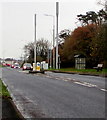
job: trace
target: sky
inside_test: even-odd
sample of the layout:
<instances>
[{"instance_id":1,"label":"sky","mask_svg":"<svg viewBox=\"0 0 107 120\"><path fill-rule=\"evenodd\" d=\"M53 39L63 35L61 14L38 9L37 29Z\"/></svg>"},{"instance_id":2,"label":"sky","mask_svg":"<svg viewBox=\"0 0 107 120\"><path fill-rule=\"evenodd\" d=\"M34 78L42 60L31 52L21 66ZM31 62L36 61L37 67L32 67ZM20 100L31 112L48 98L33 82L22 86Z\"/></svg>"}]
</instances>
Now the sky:
<instances>
[{"instance_id":1,"label":"sky","mask_svg":"<svg viewBox=\"0 0 107 120\"><path fill-rule=\"evenodd\" d=\"M0 35L0 58L15 58L17 59L23 56L24 54L24 52L23 47L30 42L34 42L35 29L34 22L35 21L34 16L36 13L36 39L38 40L42 38L43 38L50 41L51 44L52 42L52 35L53 23L55 26L55 35L56 33L56 1L51 0L47 1L44 0L44 2L36 0L3 0L0 4L0 30L1 34ZM59 14L58 18L59 18L58 32L62 31L60 30L68 29L72 31L80 24L76 24L77 20L77 15L82 14L84 14L89 11L98 11L103 7L98 5L97 4L97 0L61 0L63 1L58 1L59 3ZM53 16L45 16L45 14L51 15ZM53 21L54 19L54 23Z\"/></svg>"}]
</instances>

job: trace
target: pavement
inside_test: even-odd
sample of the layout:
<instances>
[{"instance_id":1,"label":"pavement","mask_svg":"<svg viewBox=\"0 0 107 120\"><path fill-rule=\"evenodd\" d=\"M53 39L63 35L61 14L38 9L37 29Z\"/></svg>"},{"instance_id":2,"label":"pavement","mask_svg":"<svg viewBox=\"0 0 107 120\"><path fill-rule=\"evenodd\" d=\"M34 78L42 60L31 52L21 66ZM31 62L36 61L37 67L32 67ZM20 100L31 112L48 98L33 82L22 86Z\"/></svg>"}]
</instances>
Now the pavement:
<instances>
[{"instance_id":1,"label":"pavement","mask_svg":"<svg viewBox=\"0 0 107 120\"><path fill-rule=\"evenodd\" d=\"M0 95L0 119L3 120L24 120L24 118L21 114L19 110L18 110L11 97L3 96L1 97ZM1 76L2 73L0 68L0 70L0 78L2 75Z\"/></svg>"},{"instance_id":2,"label":"pavement","mask_svg":"<svg viewBox=\"0 0 107 120\"><path fill-rule=\"evenodd\" d=\"M23 116L21 114L18 110L10 97L9 98L5 97L1 97L3 98L0 98L0 101L3 101L1 102L2 104L2 114L1 117L2 115L1 119L4 120L24 120Z\"/></svg>"}]
</instances>

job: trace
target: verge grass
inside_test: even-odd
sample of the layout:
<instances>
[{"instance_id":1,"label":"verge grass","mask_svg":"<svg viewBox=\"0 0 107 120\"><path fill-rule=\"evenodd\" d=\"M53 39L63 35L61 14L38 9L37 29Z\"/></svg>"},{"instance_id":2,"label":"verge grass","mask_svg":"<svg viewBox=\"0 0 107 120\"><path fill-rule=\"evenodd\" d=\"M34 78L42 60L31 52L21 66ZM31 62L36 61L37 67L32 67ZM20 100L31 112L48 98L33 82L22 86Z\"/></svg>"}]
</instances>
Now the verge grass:
<instances>
[{"instance_id":1,"label":"verge grass","mask_svg":"<svg viewBox=\"0 0 107 120\"><path fill-rule=\"evenodd\" d=\"M95 69L82 69L68 68L62 68L60 69L56 69L59 71L66 72L79 73L89 74L102 75L106 74L107 76L107 69L103 69L102 71L97 72L97 70ZM48 69L51 70L56 70L54 69Z\"/></svg>"},{"instance_id":2,"label":"verge grass","mask_svg":"<svg viewBox=\"0 0 107 120\"><path fill-rule=\"evenodd\" d=\"M10 93L8 92L7 88L3 83L1 79L0 80L0 96L3 97L1 96L6 97L10 97Z\"/></svg>"}]
</instances>

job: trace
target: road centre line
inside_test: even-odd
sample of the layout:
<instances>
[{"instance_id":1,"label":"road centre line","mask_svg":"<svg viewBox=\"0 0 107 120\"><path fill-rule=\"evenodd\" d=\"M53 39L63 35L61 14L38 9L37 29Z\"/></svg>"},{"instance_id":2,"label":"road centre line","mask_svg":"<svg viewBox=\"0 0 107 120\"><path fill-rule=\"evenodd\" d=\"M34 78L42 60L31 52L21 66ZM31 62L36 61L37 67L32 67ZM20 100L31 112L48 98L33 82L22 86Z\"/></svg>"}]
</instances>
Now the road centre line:
<instances>
[{"instance_id":1,"label":"road centre line","mask_svg":"<svg viewBox=\"0 0 107 120\"><path fill-rule=\"evenodd\" d=\"M54 78L58 80L62 80L66 82L70 82L70 81L76 84L80 85L91 88L93 87L101 90L102 91L107 92L107 90L100 87L94 84L88 83L89 82L84 82L73 79L69 78L65 78L57 77L56 78L52 76L50 76L50 78ZM49 77L49 76L48 75L48 77Z\"/></svg>"},{"instance_id":2,"label":"road centre line","mask_svg":"<svg viewBox=\"0 0 107 120\"><path fill-rule=\"evenodd\" d=\"M60 78L56 78L54 79L61 80Z\"/></svg>"},{"instance_id":3,"label":"road centre line","mask_svg":"<svg viewBox=\"0 0 107 120\"><path fill-rule=\"evenodd\" d=\"M69 80L65 80L63 81L67 81Z\"/></svg>"},{"instance_id":4,"label":"road centre line","mask_svg":"<svg viewBox=\"0 0 107 120\"><path fill-rule=\"evenodd\" d=\"M85 84L93 87L97 87L98 86L90 83L84 82L83 83Z\"/></svg>"},{"instance_id":5,"label":"road centre line","mask_svg":"<svg viewBox=\"0 0 107 120\"><path fill-rule=\"evenodd\" d=\"M25 73L29 73L29 71L20 71L18 72Z\"/></svg>"},{"instance_id":6,"label":"road centre line","mask_svg":"<svg viewBox=\"0 0 107 120\"><path fill-rule=\"evenodd\" d=\"M67 78L56 77L56 78L52 76L49 77L49 76L46 77L53 78L54 78L58 80L62 80L66 82L68 81L72 81L74 83L88 87L96 87L98 86L90 83L77 81L75 79Z\"/></svg>"},{"instance_id":7,"label":"road centre line","mask_svg":"<svg viewBox=\"0 0 107 120\"><path fill-rule=\"evenodd\" d=\"M52 78L52 76L51 76L47 76L45 77Z\"/></svg>"},{"instance_id":8,"label":"road centre line","mask_svg":"<svg viewBox=\"0 0 107 120\"><path fill-rule=\"evenodd\" d=\"M47 77L48 78L53 78L57 80L62 80L66 82L72 82L76 84L81 85L87 87L92 88L92 87L100 89L102 91L107 92L107 90L100 87L94 84L88 83L89 82L84 82L73 79L69 78L63 78L65 77L61 78L63 77L57 77L45 74L46 75L42 75L43 76ZM41 75L37 75L37 76L41 76ZM20 70L19 72L21 72ZM23 71L22 70L22 72L23 72ZM25 73L26 73L26 72L25 71Z\"/></svg>"},{"instance_id":9,"label":"road centre line","mask_svg":"<svg viewBox=\"0 0 107 120\"><path fill-rule=\"evenodd\" d=\"M74 83L85 86L90 87L95 87L97 85L93 85L89 83L83 82L74 82Z\"/></svg>"}]
</instances>

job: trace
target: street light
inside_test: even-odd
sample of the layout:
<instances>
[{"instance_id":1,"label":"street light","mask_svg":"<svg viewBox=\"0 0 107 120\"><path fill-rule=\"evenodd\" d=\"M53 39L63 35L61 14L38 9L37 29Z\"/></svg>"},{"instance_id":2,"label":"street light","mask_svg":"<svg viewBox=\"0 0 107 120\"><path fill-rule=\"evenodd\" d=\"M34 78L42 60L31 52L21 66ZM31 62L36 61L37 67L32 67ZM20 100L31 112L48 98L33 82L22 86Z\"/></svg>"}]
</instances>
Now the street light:
<instances>
[{"instance_id":1,"label":"street light","mask_svg":"<svg viewBox=\"0 0 107 120\"><path fill-rule=\"evenodd\" d=\"M43 15L51 17L53 18L53 68L55 68L55 52L54 48L55 44L55 27L54 23L55 17L53 15L45 14Z\"/></svg>"}]
</instances>

